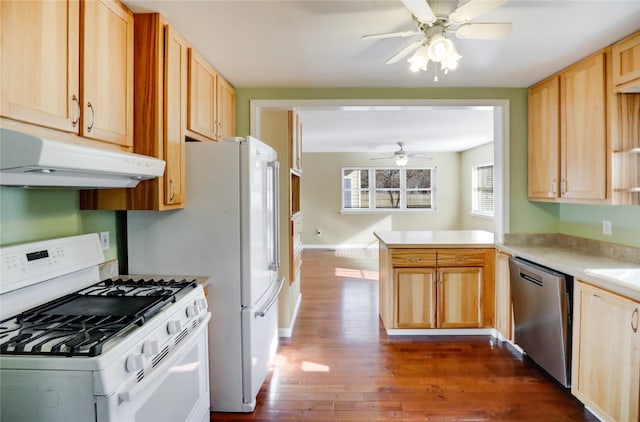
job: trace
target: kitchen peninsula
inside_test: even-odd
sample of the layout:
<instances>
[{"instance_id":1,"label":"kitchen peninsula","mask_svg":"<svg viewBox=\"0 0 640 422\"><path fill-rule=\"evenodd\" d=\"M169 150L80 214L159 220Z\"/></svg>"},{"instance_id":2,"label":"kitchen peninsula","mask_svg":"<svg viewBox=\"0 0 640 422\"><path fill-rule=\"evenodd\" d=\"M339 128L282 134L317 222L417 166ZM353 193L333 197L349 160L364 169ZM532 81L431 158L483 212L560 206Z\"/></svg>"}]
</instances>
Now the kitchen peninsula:
<instances>
[{"instance_id":1,"label":"kitchen peninsula","mask_svg":"<svg viewBox=\"0 0 640 422\"><path fill-rule=\"evenodd\" d=\"M388 335L419 334L452 334L452 330L459 334L488 334L494 325L495 285L494 279L495 263L494 237L492 233L479 230L463 231L383 231L373 233L379 240L379 312Z\"/></svg>"}]
</instances>

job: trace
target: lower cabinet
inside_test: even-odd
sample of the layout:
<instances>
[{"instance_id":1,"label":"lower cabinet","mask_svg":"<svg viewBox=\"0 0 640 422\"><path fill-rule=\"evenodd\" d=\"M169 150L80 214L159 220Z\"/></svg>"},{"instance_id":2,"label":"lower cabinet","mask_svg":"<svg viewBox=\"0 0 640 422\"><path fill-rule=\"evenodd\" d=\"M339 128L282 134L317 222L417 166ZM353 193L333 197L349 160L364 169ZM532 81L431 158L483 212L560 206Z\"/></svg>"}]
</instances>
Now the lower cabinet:
<instances>
[{"instance_id":1,"label":"lower cabinet","mask_svg":"<svg viewBox=\"0 0 640 422\"><path fill-rule=\"evenodd\" d=\"M493 327L494 313L494 249L382 249L381 263L380 286L381 291L380 313L386 328L409 329L454 328L470 328Z\"/></svg>"},{"instance_id":2,"label":"lower cabinet","mask_svg":"<svg viewBox=\"0 0 640 422\"><path fill-rule=\"evenodd\" d=\"M397 298L397 328L437 328L436 315L436 296L437 272L435 268L399 268L394 270L394 279L396 284Z\"/></svg>"},{"instance_id":3,"label":"lower cabinet","mask_svg":"<svg viewBox=\"0 0 640 422\"><path fill-rule=\"evenodd\" d=\"M572 363L572 393L588 407L608 421L639 421L640 387L640 332L638 332L640 303L577 280L574 289L573 348Z\"/></svg>"},{"instance_id":4,"label":"lower cabinet","mask_svg":"<svg viewBox=\"0 0 640 422\"><path fill-rule=\"evenodd\" d=\"M513 328L514 324L513 319L513 309L511 297L510 280L509 259L510 255L499 251L496 255L495 277L496 301L495 310L496 330L505 338L513 342Z\"/></svg>"},{"instance_id":5,"label":"lower cabinet","mask_svg":"<svg viewBox=\"0 0 640 422\"><path fill-rule=\"evenodd\" d=\"M441 268L438 272L438 328L476 328L482 326L484 309L482 301L483 297L483 267L460 267L456 268Z\"/></svg>"}]
</instances>

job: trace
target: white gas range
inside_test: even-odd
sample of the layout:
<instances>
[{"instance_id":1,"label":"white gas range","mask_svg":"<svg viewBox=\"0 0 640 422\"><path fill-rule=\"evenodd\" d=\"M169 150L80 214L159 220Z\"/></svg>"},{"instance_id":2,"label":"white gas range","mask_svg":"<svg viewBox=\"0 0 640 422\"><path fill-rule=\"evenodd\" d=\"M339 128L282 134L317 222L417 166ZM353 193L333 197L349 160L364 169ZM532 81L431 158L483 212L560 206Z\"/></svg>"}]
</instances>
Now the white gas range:
<instances>
[{"instance_id":1,"label":"white gas range","mask_svg":"<svg viewBox=\"0 0 640 422\"><path fill-rule=\"evenodd\" d=\"M0 399L0 419L10 421L199 421L209 420L209 387L207 325L210 315L202 288L193 277L149 278L123 277L100 281L97 265L105 260L96 233L0 248Z\"/></svg>"}]
</instances>

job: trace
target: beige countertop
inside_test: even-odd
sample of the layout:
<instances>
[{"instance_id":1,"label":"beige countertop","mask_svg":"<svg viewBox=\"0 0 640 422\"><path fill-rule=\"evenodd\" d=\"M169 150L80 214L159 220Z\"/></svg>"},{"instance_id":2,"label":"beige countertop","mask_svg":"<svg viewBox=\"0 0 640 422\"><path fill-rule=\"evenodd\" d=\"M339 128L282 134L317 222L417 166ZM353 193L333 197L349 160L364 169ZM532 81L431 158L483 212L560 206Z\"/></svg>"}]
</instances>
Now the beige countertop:
<instances>
[{"instance_id":1,"label":"beige countertop","mask_svg":"<svg viewBox=\"0 0 640 422\"><path fill-rule=\"evenodd\" d=\"M527 241L515 244L507 243L494 243L493 234L482 230L469 230L467 231L377 231L373 234L389 248L496 248L509 254L523 258L568 275L635 300L640 301L640 252L633 248L626 248L626 257L620 254L620 249L614 245L580 238L562 238L545 236L527 237ZM592 251L579 247L586 241L592 245L597 243L597 247Z\"/></svg>"},{"instance_id":2,"label":"beige countertop","mask_svg":"<svg viewBox=\"0 0 640 422\"><path fill-rule=\"evenodd\" d=\"M579 250L558 246L538 245L534 246L522 245L508 245L497 243L496 247L499 251L503 251L515 256L520 257L569 275L597 286L625 296L640 302L640 265L635 263L601 255L591 254ZM612 270L626 270L630 276L625 279L610 277L593 273L593 271Z\"/></svg>"},{"instance_id":3,"label":"beige countertop","mask_svg":"<svg viewBox=\"0 0 640 422\"><path fill-rule=\"evenodd\" d=\"M423 248L427 247L432 248L494 248L494 237L492 233L480 230L461 230L459 231L377 231L373 234L389 248Z\"/></svg>"}]
</instances>

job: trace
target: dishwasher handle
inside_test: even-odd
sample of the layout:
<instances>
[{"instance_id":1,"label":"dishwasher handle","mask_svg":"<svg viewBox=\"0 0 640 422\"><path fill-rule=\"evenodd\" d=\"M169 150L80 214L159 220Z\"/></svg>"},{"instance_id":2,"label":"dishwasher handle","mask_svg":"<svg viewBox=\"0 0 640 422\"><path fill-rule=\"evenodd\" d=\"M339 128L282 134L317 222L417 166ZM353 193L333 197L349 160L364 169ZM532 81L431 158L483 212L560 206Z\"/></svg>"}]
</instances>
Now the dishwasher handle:
<instances>
[{"instance_id":1,"label":"dishwasher handle","mask_svg":"<svg viewBox=\"0 0 640 422\"><path fill-rule=\"evenodd\" d=\"M529 282L537 285L541 287L543 286L543 284L542 280L536 278L522 272L519 272L520 278L525 280Z\"/></svg>"}]
</instances>

